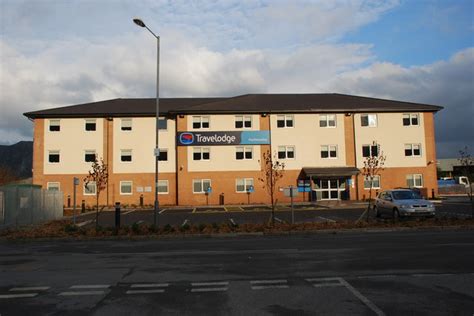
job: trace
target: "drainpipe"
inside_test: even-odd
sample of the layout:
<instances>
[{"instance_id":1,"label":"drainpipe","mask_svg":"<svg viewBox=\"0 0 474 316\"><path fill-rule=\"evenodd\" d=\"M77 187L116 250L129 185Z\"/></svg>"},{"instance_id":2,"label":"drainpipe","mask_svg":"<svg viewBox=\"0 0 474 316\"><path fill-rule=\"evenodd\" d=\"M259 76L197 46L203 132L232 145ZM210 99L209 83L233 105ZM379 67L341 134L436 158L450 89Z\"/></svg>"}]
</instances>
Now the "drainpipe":
<instances>
[{"instance_id":1,"label":"drainpipe","mask_svg":"<svg viewBox=\"0 0 474 316\"><path fill-rule=\"evenodd\" d=\"M355 113L353 113L352 116L352 121L353 135L354 141L353 139L354 147L354 155L355 167L358 168L357 165L357 144L356 139L355 120ZM358 175L355 175L355 183L356 199L359 200L359 179Z\"/></svg>"}]
</instances>

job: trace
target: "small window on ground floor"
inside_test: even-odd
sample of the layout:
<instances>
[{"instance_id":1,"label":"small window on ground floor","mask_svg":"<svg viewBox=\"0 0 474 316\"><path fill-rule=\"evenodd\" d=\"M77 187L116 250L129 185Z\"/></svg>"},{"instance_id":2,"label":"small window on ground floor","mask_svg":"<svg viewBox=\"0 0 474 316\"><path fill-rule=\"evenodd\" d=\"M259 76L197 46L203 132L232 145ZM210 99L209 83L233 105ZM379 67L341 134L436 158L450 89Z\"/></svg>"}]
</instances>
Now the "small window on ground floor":
<instances>
[{"instance_id":1,"label":"small window on ground floor","mask_svg":"<svg viewBox=\"0 0 474 316\"><path fill-rule=\"evenodd\" d=\"M236 192L241 193L246 193L252 190L250 189L253 189L254 183L254 182L253 178L243 178L239 179L236 179Z\"/></svg>"},{"instance_id":2,"label":"small window on ground floor","mask_svg":"<svg viewBox=\"0 0 474 316\"><path fill-rule=\"evenodd\" d=\"M159 180L158 183L158 194L168 194L169 192L169 184L168 180Z\"/></svg>"},{"instance_id":3,"label":"small window on ground floor","mask_svg":"<svg viewBox=\"0 0 474 316\"><path fill-rule=\"evenodd\" d=\"M208 192L208 191L211 186L211 180L209 179L194 179L193 182L193 193L204 193Z\"/></svg>"},{"instance_id":4,"label":"small window on ground floor","mask_svg":"<svg viewBox=\"0 0 474 316\"><path fill-rule=\"evenodd\" d=\"M96 183L94 182L89 182L87 183L88 184L84 183L84 195L96 195Z\"/></svg>"},{"instance_id":5,"label":"small window on ground floor","mask_svg":"<svg viewBox=\"0 0 474 316\"><path fill-rule=\"evenodd\" d=\"M407 186L410 188L415 187L423 187L423 179L422 174L408 174L406 177Z\"/></svg>"},{"instance_id":6,"label":"small window on ground floor","mask_svg":"<svg viewBox=\"0 0 474 316\"><path fill-rule=\"evenodd\" d=\"M372 189L380 189L380 177L381 176L377 175L373 177L372 182ZM364 180L364 189L370 189L371 185L371 182L369 177L366 177Z\"/></svg>"},{"instance_id":7,"label":"small window on ground floor","mask_svg":"<svg viewBox=\"0 0 474 316\"><path fill-rule=\"evenodd\" d=\"M132 181L120 181L120 194L123 195L131 195L133 191L132 190Z\"/></svg>"},{"instance_id":8,"label":"small window on ground floor","mask_svg":"<svg viewBox=\"0 0 474 316\"><path fill-rule=\"evenodd\" d=\"M60 183L58 182L47 182L47 190L52 191L59 191L60 189Z\"/></svg>"}]
</instances>

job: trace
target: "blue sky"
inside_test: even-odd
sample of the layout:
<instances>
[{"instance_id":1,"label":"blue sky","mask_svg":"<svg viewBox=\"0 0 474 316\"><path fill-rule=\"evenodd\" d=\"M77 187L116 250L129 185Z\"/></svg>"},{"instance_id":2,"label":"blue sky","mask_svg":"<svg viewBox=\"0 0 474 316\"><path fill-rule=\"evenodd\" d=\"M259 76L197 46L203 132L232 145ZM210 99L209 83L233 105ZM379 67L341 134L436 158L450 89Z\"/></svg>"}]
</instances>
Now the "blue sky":
<instances>
[{"instance_id":1,"label":"blue sky","mask_svg":"<svg viewBox=\"0 0 474 316\"><path fill-rule=\"evenodd\" d=\"M0 144L9 144L32 137L32 125L21 113L28 111L120 97L153 97L155 86L155 42L148 32L132 24L132 17L141 17L161 38L161 96L228 96L259 92L322 93L335 92L441 105L446 108L436 115L437 149L439 157L453 157L465 144L474 149L474 130L471 122L474 115L474 14L473 1L384 0L310 1L159 1L151 0L135 1L113 0L97 1L25 0L0 0L0 108Z\"/></svg>"}]
</instances>

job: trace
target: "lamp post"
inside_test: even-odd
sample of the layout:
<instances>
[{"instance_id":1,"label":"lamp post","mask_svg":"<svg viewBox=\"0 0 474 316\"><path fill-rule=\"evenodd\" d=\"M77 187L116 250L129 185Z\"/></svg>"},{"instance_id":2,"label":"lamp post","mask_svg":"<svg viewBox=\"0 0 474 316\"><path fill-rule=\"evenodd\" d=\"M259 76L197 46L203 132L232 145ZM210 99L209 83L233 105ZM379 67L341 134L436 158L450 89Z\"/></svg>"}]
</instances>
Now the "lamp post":
<instances>
[{"instance_id":1,"label":"lamp post","mask_svg":"<svg viewBox=\"0 0 474 316\"><path fill-rule=\"evenodd\" d=\"M159 151L159 67L160 45L160 37L158 36L146 26L144 22L140 18L136 18L132 20L138 26L146 28L157 40L157 62L156 97L156 143L154 152L155 160L155 188L154 211L154 225L157 226L157 217L159 205L158 196L158 173Z\"/></svg>"}]
</instances>

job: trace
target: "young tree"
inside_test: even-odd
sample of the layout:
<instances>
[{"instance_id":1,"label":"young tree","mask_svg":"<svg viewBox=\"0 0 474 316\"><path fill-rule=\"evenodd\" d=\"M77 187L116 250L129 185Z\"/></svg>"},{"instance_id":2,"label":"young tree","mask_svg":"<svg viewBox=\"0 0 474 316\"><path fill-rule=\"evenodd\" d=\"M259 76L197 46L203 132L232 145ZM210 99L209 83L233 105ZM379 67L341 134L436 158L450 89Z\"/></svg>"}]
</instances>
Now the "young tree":
<instances>
[{"instance_id":1,"label":"young tree","mask_svg":"<svg viewBox=\"0 0 474 316\"><path fill-rule=\"evenodd\" d=\"M99 163L97 156L91 166L92 170L89 170L88 177L84 178L85 186L88 186L89 183L95 183L96 189L96 230L98 227L99 205L99 200L100 192L106 189L106 187L108 180L108 168L102 158Z\"/></svg>"},{"instance_id":2,"label":"young tree","mask_svg":"<svg viewBox=\"0 0 474 316\"><path fill-rule=\"evenodd\" d=\"M459 162L461 163L463 175L467 178L469 187L465 190L470 200L471 204L471 216L474 217L474 203L473 198L472 177L471 170L474 166L474 159L469 152L467 145L463 148L465 149L459 150L460 158L458 158Z\"/></svg>"},{"instance_id":3,"label":"young tree","mask_svg":"<svg viewBox=\"0 0 474 316\"><path fill-rule=\"evenodd\" d=\"M372 207L372 193L373 181L379 174L383 169L386 157L383 152L379 152L378 146L374 141L371 147L376 148L376 155L371 155L364 160L364 165L362 173L364 177L364 181L368 181L370 186L369 189L369 199L367 208L365 212L367 217L366 218L367 222L369 219L370 211Z\"/></svg>"},{"instance_id":4,"label":"young tree","mask_svg":"<svg viewBox=\"0 0 474 316\"><path fill-rule=\"evenodd\" d=\"M277 201L275 197L277 186L278 181L283 177L284 172L285 164L277 160L276 153L273 158L269 149L267 152L263 153L264 166L263 175L262 177L258 179L262 184L267 193L270 197L272 209L272 225L274 225L275 217L275 206Z\"/></svg>"}]
</instances>

